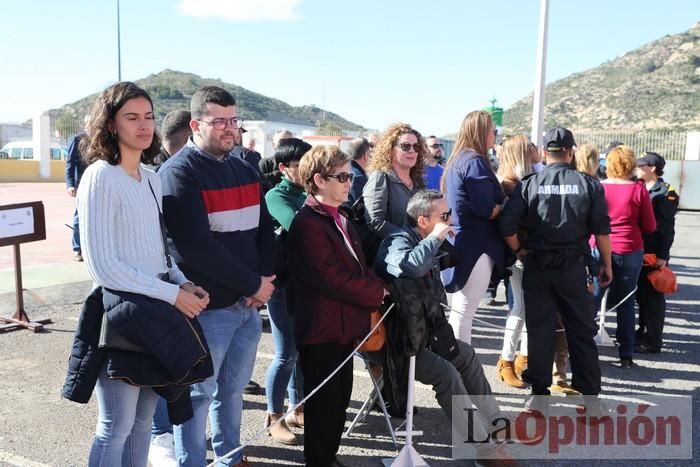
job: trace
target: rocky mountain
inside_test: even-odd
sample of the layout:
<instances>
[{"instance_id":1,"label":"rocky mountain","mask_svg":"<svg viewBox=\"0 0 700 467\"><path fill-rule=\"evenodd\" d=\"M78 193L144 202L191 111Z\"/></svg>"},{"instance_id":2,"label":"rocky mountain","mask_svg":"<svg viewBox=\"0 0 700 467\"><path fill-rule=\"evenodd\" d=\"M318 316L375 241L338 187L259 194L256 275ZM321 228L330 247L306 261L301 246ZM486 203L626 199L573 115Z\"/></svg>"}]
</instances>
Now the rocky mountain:
<instances>
[{"instance_id":1,"label":"rocky mountain","mask_svg":"<svg viewBox=\"0 0 700 467\"><path fill-rule=\"evenodd\" d=\"M686 32L674 35L669 35L626 53L595 68L571 75L547 85L545 93L545 128L557 125L582 129L604 129L621 128L633 130L654 129L683 130L700 130L700 21ZM530 131L532 114L533 94L513 104L504 114L504 127L509 131Z\"/></svg>"},{"instance_id":2,"label":"rocky mountain","mask_svg":"<svg viewBox=\"0 0 700 467\"><path fill-rule=\"evenodd\" d=\"M361 126L345 119L336 114L311 105L294 107L280 100L262 95L239 86L216 79L203 78L197 75L167 69L134 82L148 91L153 100L158 120L162 120L165 114L174 109L189 109L190 98L197 89L211 84L227 89L236 99L240 115L246 120L270 120L315 126L319 124L327 128L345 130L362 130ZM91 105L98 94L95 93L59 108L50 110L51 116L57 118L61 117L74 119L88 112Z\"/></svg>"}]
</instances>

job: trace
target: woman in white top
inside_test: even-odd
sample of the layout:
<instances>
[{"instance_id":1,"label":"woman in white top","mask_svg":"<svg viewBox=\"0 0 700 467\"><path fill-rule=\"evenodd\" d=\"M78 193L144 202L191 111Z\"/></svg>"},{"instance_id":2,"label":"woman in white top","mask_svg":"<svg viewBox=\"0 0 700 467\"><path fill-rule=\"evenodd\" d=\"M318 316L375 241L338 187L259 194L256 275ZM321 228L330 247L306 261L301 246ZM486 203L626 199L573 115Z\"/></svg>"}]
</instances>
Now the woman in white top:
<instances>
[{"instance_id":1,"label":"woman in white top","mask_svg":"<svg viewBox=\"0 0 700 467\"><path fill-rule=\"evenodd\" d=\"M159 217L161 186L155 173L139 165L150 162L160 149L160 140L156 133L152 101L146 92L133 83L123 82L107 88L94 103L86 137L81 142L81 152L90 166L86 169L77 194L78 212L81 224L81 245L86 266L93 281L104 289L132 293L167 302L189 318L193 318L206 308L209 300L207 293L187 280L174 263L169 267L166 261ZM152 389L128 384L122 380L108 378L106 362L99 375L95 389L99 411L97 427L89 458L89 466L146 466L152 417L158 397Z\"/></svg>"}]
</instances>

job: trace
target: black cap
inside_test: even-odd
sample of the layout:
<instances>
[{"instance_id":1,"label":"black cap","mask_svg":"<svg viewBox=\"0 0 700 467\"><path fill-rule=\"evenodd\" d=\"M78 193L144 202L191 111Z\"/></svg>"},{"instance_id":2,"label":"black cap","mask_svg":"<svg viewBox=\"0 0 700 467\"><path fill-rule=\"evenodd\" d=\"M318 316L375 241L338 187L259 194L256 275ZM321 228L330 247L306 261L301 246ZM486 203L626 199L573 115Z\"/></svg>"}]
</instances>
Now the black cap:
<instances>
[{"instance_id":1,"label":"black cap","mask_svg":"<svg viewBox=\"0 0 700 467\"><path fill-rule=\"evenodd\" d=\"M637 159L637 166L651 166L655 167L659 170L662 170L665 166L665 160L662 156L657 153L653 152L645 152L641 157Z\"/></svg>"},{"instance_id":2,"label":"black cap","mask_svg":"<svg viewBox=\"0 0 700 467\"><path fill-rule=\"evenodd\" d=\"M576 145L573 135L571 131L562 127L557 127L547 131L543 139L543 146L544 150L551 153L554 152L559 152L567 148L570 148Z\"/></svg>"}]
</instances>

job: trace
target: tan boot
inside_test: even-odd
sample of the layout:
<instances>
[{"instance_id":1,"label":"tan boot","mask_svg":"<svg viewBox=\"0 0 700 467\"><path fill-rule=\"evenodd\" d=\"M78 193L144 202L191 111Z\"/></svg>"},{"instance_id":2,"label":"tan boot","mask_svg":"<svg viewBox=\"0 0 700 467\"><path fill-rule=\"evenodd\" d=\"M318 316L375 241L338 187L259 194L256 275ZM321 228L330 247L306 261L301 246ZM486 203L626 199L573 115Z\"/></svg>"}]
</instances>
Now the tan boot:
<instances>
[{"instance_id":1,"label":"tan boot","mask_svg":"<svg viewBox=\"0 0 700 467\"><path fill-rule=\"evenodd\" d=\"M514 370L517 377L522 379L522 374L524 370L528 367L528 357L518 353L514 362Z\"/></svg>"},{"instance_id":2,"label":"tan boot","mask_svg":"<svg viewBox=\"0 0 700 467\"><path fill-rule=\"evenodd\" d=\"M270 427L269 434L277 442L287 445L298 445L299 441L296 435L292 432L290 430L283 418L283 414L269 414L268 412L265 426ZM280 423L276 425L273 424L282 418Z\"/></svg>"},{"instance_id":3,"label":"tan boot","mask_svg":"<svg viewBox=\"0 0 700 467\"><path fill-rule=\"evenodd\" d=\"M298 407L295 411L289 414L285 419L288 427L303 428L304 426L304 405Z\"/></svg>"},{"instance_id":4,"label":"tan boot","mask_svg":"<svg viewBox=\"0 0 700 467\"><path fill-rule=\"evenodd\" d=\"M499 373L501 380L511 387L520 388L525 388L528 386L520 380L516 375L514 369L514 362L500 359L497 364L497 369Z\"/></svg>"}]
</instances>

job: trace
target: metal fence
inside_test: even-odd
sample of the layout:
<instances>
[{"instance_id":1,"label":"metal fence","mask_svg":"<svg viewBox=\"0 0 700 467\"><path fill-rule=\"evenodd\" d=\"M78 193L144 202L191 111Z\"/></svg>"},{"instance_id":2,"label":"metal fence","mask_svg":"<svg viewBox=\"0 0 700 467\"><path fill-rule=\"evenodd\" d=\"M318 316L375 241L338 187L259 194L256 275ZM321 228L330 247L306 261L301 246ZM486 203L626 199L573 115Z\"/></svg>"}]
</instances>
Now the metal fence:
<instances>
[{"instance_id":1,"label":"metal fence","mask_svg":"<svg viewBox=\"0 0 700 467\"><path fill-rule=\"evenodd\" d=\"M8 143L18 141L25 141L32 140L32 122L30 121L24 124L0 124L0 148L4 147Z\"/></svg>"},{"instance_id":2,"label":"metal fence","mask_svg":"<svg viewBox=\"0 0 700 467\"><path fill-rule=\"evenodd\" d=\"M686 131L670 131L650 130L646 131L624 130L598 130L572 129L578 145L589 143L595 144L602 153L612 141L619 141L629 146L638 154L647 151L653 151L658 153L668 160L683 160L685 155L687 136Z\"/></svg>"},{"instance_id":3,"label":"metal fence","mask_svg":"<svg viewBox=\"0 0 700 467\"><path fill-rule=\"evenodd\" d=\"M61 146L67 146L71 138L82 131L82 124L83 116L81 116L65 113L57 117L51 116L50 121L50 136L52 141L59 142Z\"/></svg>"}]
</instances>

